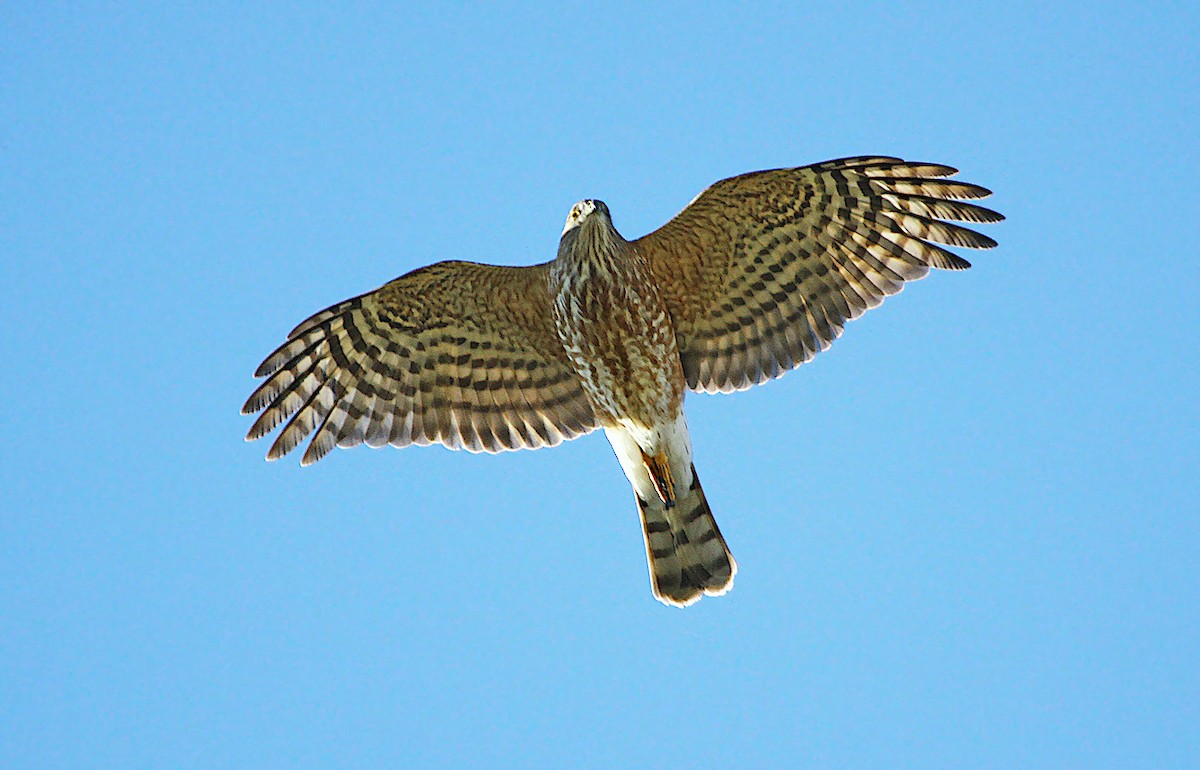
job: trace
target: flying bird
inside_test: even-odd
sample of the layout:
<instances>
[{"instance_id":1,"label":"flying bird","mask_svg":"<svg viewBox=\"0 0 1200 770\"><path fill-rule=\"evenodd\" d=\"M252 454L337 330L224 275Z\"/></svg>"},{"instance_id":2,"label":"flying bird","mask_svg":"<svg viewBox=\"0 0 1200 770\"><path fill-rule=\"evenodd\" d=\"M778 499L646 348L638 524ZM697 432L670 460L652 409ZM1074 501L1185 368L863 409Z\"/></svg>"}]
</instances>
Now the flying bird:
<instances>
[{"instance_id":1,"label":"flying bird","mask_svg":"<svg viewBox=\"0 0 1200 770\"><path fill-rule=\"evenodd\" d=\"M266 456L276 460L312 436L301 462L308 466L335 447L442 444L453 449L488 452L547 447L603 428L633 489L640 515L654 596L668 605L684 606L730 590L738 567L713 517L695 469L684 405L686 391L733 392L773 379L813 358L839 337L845 324L935 268L964 270L970 263L936 244L989 249L996 241L950 221L988 224L1004 219L999 213L967 201L991 195L984 187L948 179L957 169L891 157L863 156L736 176L713 184L660 229L631 242L615 230L608 207L599 200L582 200L570 210L555 260L523 268L448 260L414 270L371 292L338 303L302 321L255 371L264 380L242 407L245 414L262 411L246 437L255 441L285 423Z\"/></svg>"}]
</instances>

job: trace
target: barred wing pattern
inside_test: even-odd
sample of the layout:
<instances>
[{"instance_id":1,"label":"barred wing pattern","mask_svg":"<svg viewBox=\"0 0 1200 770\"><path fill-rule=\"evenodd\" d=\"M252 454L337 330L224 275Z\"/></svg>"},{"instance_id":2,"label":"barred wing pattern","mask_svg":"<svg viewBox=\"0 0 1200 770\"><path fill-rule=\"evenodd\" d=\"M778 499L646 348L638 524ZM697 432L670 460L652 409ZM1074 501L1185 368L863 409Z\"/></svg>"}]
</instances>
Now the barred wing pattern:
<instances>
[{"instance_id":1,"label":"barred wing pattern","mask_svg":"<svg viewBox=\"0 0 1200 770\"><path fill-rule=\"evenodd\" d=\"M490 452L551 446L596 429L596 420L588 400L555 334L546 266L502 267L463 262L442 262L409 273L372 292L341 302L306 319L260 366L255 375L267 378L247 400L243 413L263 411L246 436L248 441L261 437L287 421L266 457L276 460L314 433L301 464L313 464L336 446L348 447L364 443L373 446L441 443L448 447Z\"/></svg>"},{"instance_id":2,"label":"barred wing pattern","mask_svg":"<svg viewBox=\"0 0 1200 770\"><path fill-rule=\"evenodd\" d=\"M941 219L987 224L1004 218L990 209L960 201L990 196L986 188L945 179L958 171L943 165L905 162L893 157L854 157L790 169L757 172L727 179L712 185L666 225L634 243L649 263L673 316L688 388L709 392L732 392L775 378L814 357L840 335L845 324L902 289L904 282L924 277L931 268L966 269L969 263L935 243L971 248L995 247L993 239Z\"/></svg>"}]
</instances>

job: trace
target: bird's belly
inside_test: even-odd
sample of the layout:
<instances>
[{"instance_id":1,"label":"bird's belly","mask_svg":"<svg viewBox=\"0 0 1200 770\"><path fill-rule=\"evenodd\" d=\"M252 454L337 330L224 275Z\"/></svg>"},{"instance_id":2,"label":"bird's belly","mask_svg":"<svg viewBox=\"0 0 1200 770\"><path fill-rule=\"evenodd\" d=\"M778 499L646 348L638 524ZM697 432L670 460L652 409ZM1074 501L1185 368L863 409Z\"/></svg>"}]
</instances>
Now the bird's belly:
<instances>
[{"instance_id":1,"label":"bird's belly","mask_svg":"<svg viewBox=\"0 0 1200 770\"><path fill-rule=\"evenodd\" d=\"M674 331L664 310L649 313L639 312L644 306L625 307L613 306L590 308L594 313L585 312L579 303L567 303L567 312L559 325L559 332L568 355L602 425L612 427L634 424L652 425L672 422L681 409L684 390L684 382Z\"/></svg>"}]
</instances>

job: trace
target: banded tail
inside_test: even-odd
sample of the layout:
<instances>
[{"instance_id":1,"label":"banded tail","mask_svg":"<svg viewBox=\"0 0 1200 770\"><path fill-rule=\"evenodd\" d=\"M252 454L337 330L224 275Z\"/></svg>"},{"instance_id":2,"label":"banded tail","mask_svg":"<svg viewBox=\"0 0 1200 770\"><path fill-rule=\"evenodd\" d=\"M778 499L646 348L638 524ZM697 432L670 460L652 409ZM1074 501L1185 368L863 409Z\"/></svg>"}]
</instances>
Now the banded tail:
<instances>
[{"instance_id":1,"label":"banded tail","mask_svg":"<svg viewBox=\"0 0 1200 770\"><path fill-rule=\"evenodd\" d=\"M696 602L704 595L722 595L732 587L737 566L714 519L693 466L691 488L677 496L672 507L668 507L657 497L647 501L636 496L643 526L653 593L657 599L665 604L682 607Z\"/></svg>"}]
</instances>

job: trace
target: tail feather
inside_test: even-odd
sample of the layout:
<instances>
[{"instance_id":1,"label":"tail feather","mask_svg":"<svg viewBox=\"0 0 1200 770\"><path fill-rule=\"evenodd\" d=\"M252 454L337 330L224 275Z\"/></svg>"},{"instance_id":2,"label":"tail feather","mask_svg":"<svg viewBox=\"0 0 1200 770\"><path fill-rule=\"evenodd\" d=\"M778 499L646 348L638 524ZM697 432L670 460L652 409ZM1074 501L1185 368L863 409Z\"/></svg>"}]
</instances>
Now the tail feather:
<instances>
[{"instance_id":1,"label":"tail feather","mask_svg":"<svg viewBox=\"0 0 1200 770\"><path fill-rule=\"evenodd\" d=\"M660 499L643 500L638 496L638 505L643 525L652 587L655 597L667 605L686 606L697 601L704 595L722 595L731 588L737 567L711 512L693 467L692 472L693 481L688 491L678 496L673 507L667 508Z\"/></svg>"}]
</instances>

